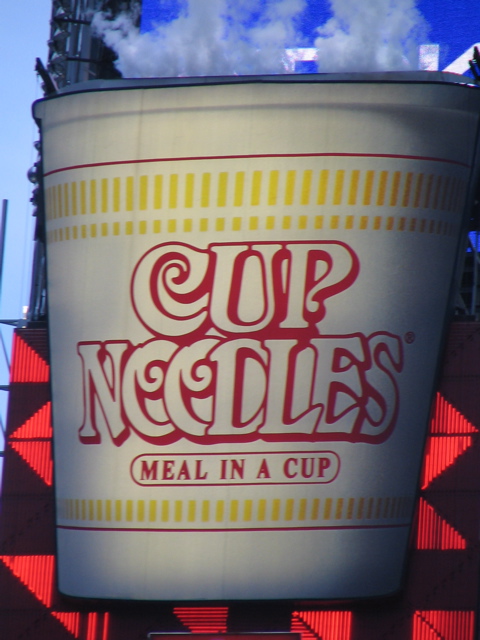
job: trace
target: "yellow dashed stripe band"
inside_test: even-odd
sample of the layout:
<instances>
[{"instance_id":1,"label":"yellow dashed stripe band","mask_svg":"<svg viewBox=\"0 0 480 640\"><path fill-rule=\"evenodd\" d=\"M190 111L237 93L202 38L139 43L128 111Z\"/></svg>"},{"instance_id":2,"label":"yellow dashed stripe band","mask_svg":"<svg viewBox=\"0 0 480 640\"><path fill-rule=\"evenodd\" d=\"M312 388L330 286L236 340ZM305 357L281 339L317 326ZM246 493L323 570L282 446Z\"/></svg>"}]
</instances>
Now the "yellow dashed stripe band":
<instances>
[{"instance_id":1,"label":"yellow dashed stripe band","mask_svg":"<svg viewBox=\"0 0 480 640\"><path fill-rule=\"evenodd\" d=\"M405 217L385 216L322 215L310 216L259 216L207 219L209 218L188 218L183 220L171 219L162 220L158 219L134 221L93 223L67 226L56 229L50 229L47 233L47 239L49 243L100 237L174 233L239 231L246 230L313 230L326 229L335 230L339 229L352 230L379 230L423 233L450 236L456 235L456 225L450 222L422 217L409 218Z\"/></svg>"},{"instance_id":2,"label":"yellow dashed stripe band","mask_svg":"<svg viewBox=\"0 0 480 640\"><path fill-rule=\"evenodd\" d=\"M146 175L82 180L46 187L47 220L71 216L91 214L200 208L206 209L227 207L286 206L332 206L391 207L421 209L458 213L466 186L465 180L448 175L380 170L287 170L219 172Z\"/></svg>"},{"instance_id":3,"label":"yellow dashed stripe band","mask_svg":"<svg viewBox=\"0 0 480 640\"><path fill-rule=\"evenodd\" d=\"M100 499L61 499L57 505L60 519L66 524L76 523L86 525L96 523L116 525L144 525L152 527L156 525L172 526L176 525L215 528L237 524L242 526L271 527L289 525L302 528L310 526L343 522L345 526L362 523L367 524L373 521L385 521L404 520L410 516L412 499L404 497L358 497L356 498L288 498L229 500L142 500Z\"/></svg>"}]
</instances>

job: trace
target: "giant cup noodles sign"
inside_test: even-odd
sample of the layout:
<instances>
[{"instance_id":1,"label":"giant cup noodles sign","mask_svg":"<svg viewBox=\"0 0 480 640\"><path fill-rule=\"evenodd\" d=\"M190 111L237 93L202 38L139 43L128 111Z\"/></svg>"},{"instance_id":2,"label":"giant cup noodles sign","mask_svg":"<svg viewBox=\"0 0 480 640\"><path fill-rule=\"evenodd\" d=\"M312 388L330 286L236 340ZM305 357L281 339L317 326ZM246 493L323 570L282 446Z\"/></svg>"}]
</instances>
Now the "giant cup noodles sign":
<instances>
[{"instance_id":1,"label":"giant cup noodles sign","mask_svg":"<svg viewBox=\"0 0 480 640\"><path fill-rule=\"evenodd\" d=\"M49 298L60 590L75 596L142 599L341 598L387 594L399 588L411 521L436 366L476 153L470 127L477 127L477 90L454 84L422 84L423 74L409 84L364 82L240 84L152 87L124 82L108 91L68 94L38 103L34 109L42 127L47 224Z\"/></svg>"}]
</instances>

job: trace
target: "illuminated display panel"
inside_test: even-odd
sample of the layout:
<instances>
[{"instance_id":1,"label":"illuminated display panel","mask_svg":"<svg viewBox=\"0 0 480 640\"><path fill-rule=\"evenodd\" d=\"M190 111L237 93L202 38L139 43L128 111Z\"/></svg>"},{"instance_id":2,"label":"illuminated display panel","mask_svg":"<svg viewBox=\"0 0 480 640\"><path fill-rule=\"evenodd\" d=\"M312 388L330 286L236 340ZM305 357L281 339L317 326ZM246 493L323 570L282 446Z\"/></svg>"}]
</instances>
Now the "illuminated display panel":
<instances>
[{"instance_id":1,"label":"illuminated display panel","mask_svg":"<svg viewBox=\"0 0 480 640\"><path fill-rule=\"evenodd\" d=\"M227 632L228 607L206 607L201 609L189 607L174 607L174 613L181 621L192 632L199 635L204 634L213 633L221 635ZM208 640L209 636L205 634L205 640ZM228 636L231 640L237 640ZM172 640L171 638L166 640ZM179 640L183 640L181 637ZM284 640L288 640L286 637Z\"/></svg>"},{"instance_id":2,"label":"illuminated display panel","mask_svg":"<svg viewBox=\"0 0 480 640\"><path fill-rule=\"evenodd\" d=\"M294 611L292 615L291 630L301 634L302 640L316 640L320 638L328 638L328 640L352 640L352 611Z\"/></svg>"},{"instance_id":3,"label":"illuminated display panel","mask_svg":"<svg viewBox=\"0 0 480 640\"><path fill-rule=\"evenodd\" d=\"M12 349L12 363L10 371L10 376L11 382L47 382L49 379L49 367L44 358L21 337L14 333Z\"/></svg>"},{"instance_id":4,"label":"illuminated display panel","mask_svg":"<svg viewBox=\"0 0 480 640\"><path fill-rule=\"evenodd\" d=\"M192 637L192 640L300 640L300 634L294 633L281 633L275 632L253 633L233 633L217 632L213 629L210 633L206 632L199 632L192 629L192 633L185 634L181 633L155 632L150 632L148 635L149 640L188 640ZM192 616L198 617L198 610L190 609ZM207 607L204 611L205 619L208 620L208 614L210 610ZM209 626L215 626L212 618Z\"/></svg>"},{"instance_id":5,"label":"illuminated display panel","mask_svg":"<svg viewBox=\"0 0 480 640\"><path fill-rule=\"evenodd\" d=\"M447 640L473 640L474 636L474 625L475 615L473 611L416 611L413 620L413 629L411 640L433 640L440 638Z\"/></svg>"},{"instance_id":6,"label":"illuminated display panel","mask_svg":"<svg viewBox=\"0 0 480 640\"><path fill-rule=\"evenodd\" d=\"M445 584L445 577L454 573L471 594L478 594L478 572L467 583L461 569L468 557L468 564L476 563L473 546L467 541L467 547L458 546L458 538L450 538L450 543L443 532L445 525L431 517L431 507L420 506L419 531L425 531L426 544L412 556L411 577L425 581L422 590L417 593L407 584L406 600L401 600L399 608L384 601L376 605L372 619L365 619L365 609L328 611L318 603L311 603L313 610L291 610L282 602L282 615L290 619L290 631L300 635L302 640L369 640L387 632L391 640L430 640L441 637L447 640L473 640L475 627L475 604L464 599L460 603L456 595L461 592L460 583ZM53 555L36 553L32 544L30 553L5 554L7 539L16 538L20 534L19 524L9 520L8 511L4 507L0 543L0 587L3 597L0 607L0 621L2 631L8 638L25 637L33 633L40 640L129 640L139 633L146 637L146 628L155 636L156 623L147 621L149 614L146 608L123 610L120 616L117 608L109 612L95 604L83 603L81 612L75 611L72 602L62 604L55 586L55 559ZM235 605L210 607L194 606L173 606L167 618L169 626L178 630L179 624L192 633L204 630L203 637L225 636L232 627ZM447 440L451 434L471 434L477 442L476 430L467 421L459 428L461 413L444 410L448 403L439 394L430 429L430 437L441 437ZM257 603L253 609L242 610L242 627L254 628L264 615L268 626L278 626L271 604L264 605ZM20 383L12 393L13 403L10 408L10 420L16 415L15 402L23 403L20 393L24 383ZM12 478L11 457L17 453L7 451L5 484L8 493ZM2 611L2 604L10 591L16 594L15 607ZM458 475L463 473L465 458L460 455L454 462ZM425 599L425 588L433 608L426 610L418 605ZM469 493L480 490L473 476L470 480ZM23 436L36 438L36 430L23 430ZM426 552L430 564L415 564ZM14 585L17 580L25 589L23 597ZM241 636L248 640L251 634L232 633L225 637ZM25 393L31 393L30 381L26 379ZM12 433L22 433L18 420ZM32 510L30 526L36 526L35 514ZM448 607L441 594L447 587ZM47 430L41 426L40 437L47 437ZM49 618L55 619L60 626L52 627ZM429 497L429 490L423 492L425 502ZM452 550L459 561L452 563ZM471 343L467 342L469 352L474 353ZM436 491L436 504L440 506L439 495ZM476 540L476 529L469 534ZM172 640L178 633L167 633ZM15 497L16 504L26 498ZM12 580L6 583L6 571ZM382 618L386 626L377 626ZM289 634L272 634L283 638ZM32 609L32 596L37 600ZM455 489L459 499L463 493ZM462 531L469 528L464 522ZM446 571L442 579L442 565ZM10 533L5 535L5 524ZM447 494L453 490L447 486ZM24 508L28 516L28 504ZM445 564L443 557L450 558ZM16 627L11 626L17 618Z\"/></svg>"},{"instance_id":7,"label":"illuminated display panel","mask_svg":"<svg viewBox=\"0 0 480 640\"><path fill-rule=\"evenodd\" d=\"M444 70L453 64L468 50L473 54L473 47L480 39L477 26L480 22L480 8L476 0L469 0L459 3L448 0L419 0L416 5L428 24L424 44L439 45L434 54L435 60L434 67L430 69ZM299 28L306 41L302 46L312 47L316 36L316 28L326 22L331 16L331 4L326 0L307 0L305 11L300 15ZM144 32L152 29L156 23L167 22L178 16L181 3L177 0L143 0L142 7L141 27ZM462 73L468 70L468 63L457 63L457 68L451 70ZM301 66L301 71L313 72L315 68L313 64Z\"/></svg>"}]
</instances>

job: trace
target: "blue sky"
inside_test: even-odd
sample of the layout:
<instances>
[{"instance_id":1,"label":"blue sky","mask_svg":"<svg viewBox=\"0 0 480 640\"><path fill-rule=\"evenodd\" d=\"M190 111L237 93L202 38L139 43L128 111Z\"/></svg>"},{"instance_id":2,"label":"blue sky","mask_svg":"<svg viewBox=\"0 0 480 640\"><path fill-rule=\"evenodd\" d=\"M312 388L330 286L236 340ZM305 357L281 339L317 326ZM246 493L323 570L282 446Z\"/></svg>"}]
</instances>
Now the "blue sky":
<instances>
[{"instance_id":1,"label":"blue sky","mask_svg":"<svg viewBox=\"0 0 480 640\"><path fill-rule=\"evenodd\" d=\"M9 203L6 249L2 288L0 298L0 318L20 318L22 311L22 306L28 302L33 230L32 207L29 201L32 191L32 186L25 175L37 156L32 144L38 137L37 129L31 117L31 103L42 95L40 84L34 71L35 58L39 57L46 61L51 5L51 0L15 0L15 2L3 2L0 23L0 87L0 200L7 199ZM0 385L8 383L8 372L0 349ZM11 329L1 328L8 349L11 342ZM0 390L0 416L4 415L6 393ZM0 435L0 450L3 443Z\"/></svg>"},{"instance_id":2,"label":"blue sky","mask_svg":"<svg viewBox=\"0 0 480 640\"><path fill-rule=\"evenodd\" d=\"M40 84L34 71L36 56L46 60L51 4L51 0L17 0L13 3L3 2L0 26L0 59L4 61L0 68L1 95L0 116L0 199L9 199L9 216L6 263L5 268L14 268L14 273L5 273L0 304L1 317L15 317L21 310L28 282L19 284L15 275L25 270L25 248L30 254L31 246L25 247L24 235L27 226L31 235L31 208L30 201L32 186L25 174L35 161L37 155L32 143L38 138L37 129L31 115L31 103L42 95Z\"/></svg>"}]
</instances>

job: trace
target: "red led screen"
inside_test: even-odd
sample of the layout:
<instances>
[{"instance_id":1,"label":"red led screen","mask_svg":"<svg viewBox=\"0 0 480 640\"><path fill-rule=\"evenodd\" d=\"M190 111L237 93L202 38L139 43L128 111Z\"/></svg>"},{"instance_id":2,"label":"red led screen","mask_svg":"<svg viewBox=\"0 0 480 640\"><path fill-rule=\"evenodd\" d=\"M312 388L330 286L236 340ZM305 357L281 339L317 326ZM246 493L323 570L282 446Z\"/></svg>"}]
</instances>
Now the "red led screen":
<instances>
[{"instance_id":1,"label":"red led screen","mask_svg":"<svg viewBox=\"0 0 480 640\"><path fill-rule=\"evenodd\" d=\"M448 401L442 393L437 395L425 456L421 498L418 503L417 522L403 594L393 602L383 601L365 607L354 604L336 609L325 602L312 602L301 608L289 603L219 603L213 606L175 604L110 607L109 603L68 601L61 598L56 588L56 564L52 510L53 504L50 448L52 435L50 402L44 396L45 381L40 381L24 354L30 351L32 360L40 358L32 346L32 332L22 335L22 330L17 330L17 342L30 348L15 351L23 359L22 370L32 372L20 381L12 381L8 421L0 525L0 627L2 640L21 640L29 636L39 640L148 640L189 640L254 640L370 640L382 637L391 640L474 640L478 597L479 555L477 541L480 522L480 473L476 461L479 455L478 424L468 420L461 411L463 387L459 384L458 405L448 376ZM476 367L476 385L480 379L480 325L474 325L473 344L464 339ZM461 351L458 344L453 354L452 368L457 365L455 358ZM38 346L38 336L43 332L36 330L33 344ZM14 353L13 366L20 370ZM470 370L466 385L474 378ZM258 633L259 628L273 633Z\"/></svg>"},{"instance_id":2,"label":"red led screen","mask_svg":"<svg viewBox=\"0 0 480 640\"><path fill-rule=\"evenodd\" d=\"M274 632L256 633L217 633L213 632L209 633L184 633L149 632L148 636L149 640L300 640L299 634L295 633L278 633ZM189 610L194 614L195 610L190 608ZM204 611L208 611L207 607Z\"/></svg>"}]
</instances>

